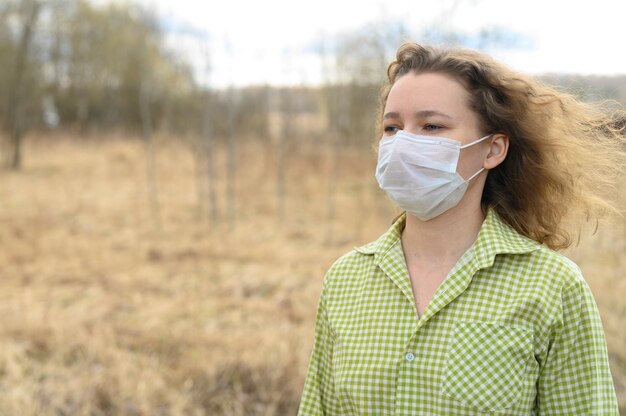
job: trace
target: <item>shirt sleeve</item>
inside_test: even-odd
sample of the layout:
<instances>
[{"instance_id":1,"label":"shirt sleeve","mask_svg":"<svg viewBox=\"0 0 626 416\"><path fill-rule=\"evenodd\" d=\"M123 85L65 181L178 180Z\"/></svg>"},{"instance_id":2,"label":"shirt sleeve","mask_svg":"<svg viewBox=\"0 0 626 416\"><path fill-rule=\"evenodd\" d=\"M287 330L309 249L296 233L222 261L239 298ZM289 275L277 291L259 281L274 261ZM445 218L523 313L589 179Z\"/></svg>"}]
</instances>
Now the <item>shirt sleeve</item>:
<instances>
[{"instance_id":1,"label":"shirt sleeve","mask_svg":"<svg viewBox=\"0 0 626 416\"><path fill-rule=\"evenodd\" d=\"M322 293L319 300L316 316L314 341L297 416L319 416L329 414L338 414L334 409L335 397L333 396L334 388L334 377L332 371L332 361L334 345L334 336L328 319L324 289L322 289Z\"/></svg>"},{"instance_id":2,"label":"shirt sleeve","mask_svg":"<svg viewBox=\"0 0 626 416\"><path fill-rule=\"evenodd\" d=\"M615 391L609 367L607 348L599 313L590 288L581 276L578 282L563 290L559 315L554 327L546 361L542 369L538 383L538 415L619 415Z\"/></svg>"}]
</instances>

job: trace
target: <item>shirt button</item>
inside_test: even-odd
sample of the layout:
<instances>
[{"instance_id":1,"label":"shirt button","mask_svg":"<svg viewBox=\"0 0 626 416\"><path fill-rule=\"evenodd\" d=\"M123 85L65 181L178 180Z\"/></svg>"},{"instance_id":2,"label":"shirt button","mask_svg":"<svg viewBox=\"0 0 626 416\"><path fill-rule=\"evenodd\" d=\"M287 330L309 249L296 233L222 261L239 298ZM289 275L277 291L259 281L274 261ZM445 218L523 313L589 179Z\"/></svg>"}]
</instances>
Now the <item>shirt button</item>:
<instances>
[{"instance_id":1,"label":"shirt button","mask_svg":"<svg viewBox=\"0 0 626 416\"><path fill-rule=\"evenodd\" d=\"M407 354L406 352L405 359L408 361L413 361L415 358L414 354L410 352L408 352Z\"/></svg>"}]
</instances>

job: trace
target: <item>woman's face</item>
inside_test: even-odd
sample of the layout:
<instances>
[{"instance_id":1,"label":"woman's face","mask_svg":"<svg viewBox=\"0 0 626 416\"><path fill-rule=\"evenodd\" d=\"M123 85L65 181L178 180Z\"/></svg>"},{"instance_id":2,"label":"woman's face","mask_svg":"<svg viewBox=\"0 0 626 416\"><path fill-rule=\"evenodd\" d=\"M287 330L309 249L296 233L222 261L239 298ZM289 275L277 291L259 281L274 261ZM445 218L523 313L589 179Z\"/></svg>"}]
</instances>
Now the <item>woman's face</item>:
<instances>
[{"instance_id":1,"label":"woman's face","mask_svg":"<svg viewBox=\"0 0 626 416\"><path fill-rule=\"evenodd\" d=\"M383 128L385 137L393 135L399 130L404 130L414 134L446 137L457 140L463 145L474 141L489 133L480 131L478 117L468 106L468 94L463 85L448 75L437 73L424 73L420 74L408 73L396 80L389 93L383 114ZM483 166L483 162L487 152L489 139L461 150L457 170L463 178L467 178L478 171Z\"/></svg>"}]
</instances>

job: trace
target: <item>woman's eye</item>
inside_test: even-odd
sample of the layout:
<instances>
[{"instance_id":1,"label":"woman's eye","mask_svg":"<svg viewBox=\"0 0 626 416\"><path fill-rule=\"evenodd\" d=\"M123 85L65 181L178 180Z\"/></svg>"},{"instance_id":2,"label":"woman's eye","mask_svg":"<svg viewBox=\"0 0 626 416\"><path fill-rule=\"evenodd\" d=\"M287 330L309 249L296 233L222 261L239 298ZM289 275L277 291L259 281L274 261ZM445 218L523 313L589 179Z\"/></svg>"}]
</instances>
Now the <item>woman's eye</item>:
<instances>
[{"instance_id":1,"label":"woman's eye","mask_svg":"<svg viewBox=\"0 0 626 416\"><path fill-rule=\"evenodd\" d=\"M442 128L442 126L432 124L428 124L424 126L424 130L429 131L435 131Z\"/></svg>"},{"instance_id":2,"label":"woman's eye","mask_svg":"<svg viewBox=\"0 0 626 416\"><path fill-rule=\"evenodd\" d=\"M383 128L385 129L384 130L385 134L395 134L399 129L395 126L387 126Z\"/></svg>"}]
</instances>

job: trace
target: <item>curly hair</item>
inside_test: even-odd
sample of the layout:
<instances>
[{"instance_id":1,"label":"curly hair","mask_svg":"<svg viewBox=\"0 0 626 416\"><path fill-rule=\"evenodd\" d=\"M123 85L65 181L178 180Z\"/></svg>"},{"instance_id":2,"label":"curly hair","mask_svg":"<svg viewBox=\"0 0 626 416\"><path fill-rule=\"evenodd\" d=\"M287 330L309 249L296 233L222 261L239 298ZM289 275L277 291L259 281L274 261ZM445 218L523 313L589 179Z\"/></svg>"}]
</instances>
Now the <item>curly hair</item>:
<instances>
[{"instance_id":1,"label":"curly hair","mask_svg":"<svg viewBox=\"0 0 626 416\"><path fill-rule=\"evenodd\" d=\"M509 136L509 149L506 159L497 167L489 171L482 197L481 203L484 213L491 207L508 224L520 233L553 249L567 248L574 241L569 230L574 219L599 220L607 213L622 214L613 199L617 193L615 186L624 173L626 157L623 122L626 118L624 110L608 101L592 104L579 101L575 97L547 85L534 78L513 71L483 53L464 49L442 49L406 42L398 49L395 60L390 63L387 72L389 84L382 90L379 123L379 137L382 137L382 114L391 86L406 73L443 73L451 76L462 84L468 92L469 106L478 116L481 129L485 132L500 132Z\"/></svg>"}]
</instances>

